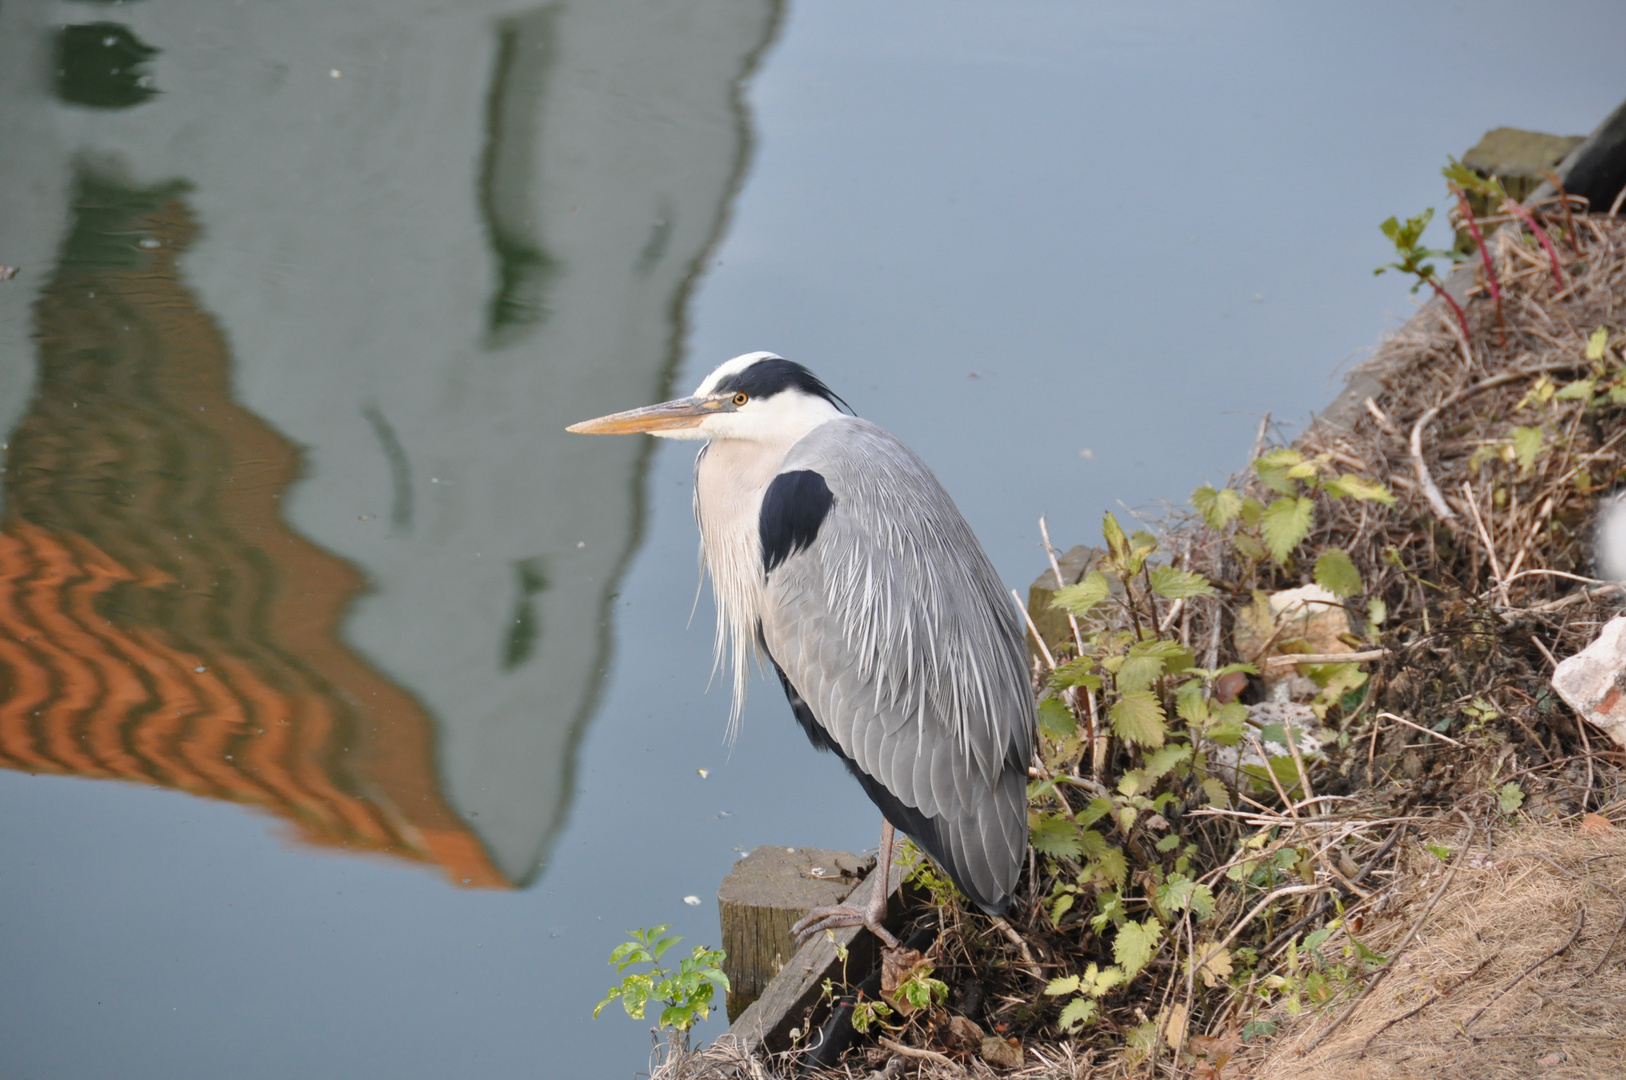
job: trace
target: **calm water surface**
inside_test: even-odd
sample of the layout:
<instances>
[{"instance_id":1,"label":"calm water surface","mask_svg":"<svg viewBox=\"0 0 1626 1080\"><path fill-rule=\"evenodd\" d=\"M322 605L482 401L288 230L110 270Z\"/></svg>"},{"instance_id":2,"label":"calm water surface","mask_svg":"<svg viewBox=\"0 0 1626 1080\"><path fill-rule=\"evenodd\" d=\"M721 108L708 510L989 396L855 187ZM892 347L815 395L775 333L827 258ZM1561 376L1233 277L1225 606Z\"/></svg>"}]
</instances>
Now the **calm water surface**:
<instances>
[{"instance_id":1,"label":"calm water surface","mask_svg":"<svg viewBox=\"0 0 1626 1080\"><path fill-rule=\"evenodd\" d=\"M1527 4L1374 4L1353 12L1281 3L800 3L759 0L282 4L17 0L0 5L0 262L21 272L0 286L0 815L0 1073L9 1078L628 1077L648 1058L646 1028L618 1014L586 1019L611 976L603 961L626 927L670 921L694 943L717 941L714 888L740 851L762 843L860 848L872 844L878 816L834 763L809 751L773 686L758 682L736 747L721 745L726 695L708 683L711 607L699 599L689 492L692 447L565 436L566 423L685 390L724 357L765 347L800 360L931 461L1013 587L1035 576L1040 513L1063 544L1090 539L1105 507L1153 507L1240 466L1261 412L1296 423L1330 396L1333 374L1411 310L1402 283L1369 274L1384 257L1377 221L1441 203L1437 167L1497 124L1582 134L1618 102L1626 10L1612 1L1560 3L1532 22Z\"/></svg>"}]
</instances>

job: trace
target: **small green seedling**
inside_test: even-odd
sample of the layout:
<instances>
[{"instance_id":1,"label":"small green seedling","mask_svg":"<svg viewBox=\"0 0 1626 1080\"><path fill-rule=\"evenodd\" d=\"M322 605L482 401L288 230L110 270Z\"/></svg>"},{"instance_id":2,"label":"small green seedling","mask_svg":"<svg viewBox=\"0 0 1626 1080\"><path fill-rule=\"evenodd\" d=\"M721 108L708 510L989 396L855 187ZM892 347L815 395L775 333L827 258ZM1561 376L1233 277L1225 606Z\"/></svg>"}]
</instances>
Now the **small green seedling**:
<instances>
[{"instance_id":1,"label":"small green seedling","mask_svg":"<svg viewBox=\"0 0 1626 1080\"><path fill-rule=\"evenodd\" d=\"M1453 310L1466 340L1470 335L1465 313L1460 305L1443 286L1432 260L1441 258L1454 261L1462 257L1456 252L1426 248L1421 243L1422 236L1433 216L1433 209L1429 208L1419 215L1409 218L1402 224L1393 215L1379 226L1394 246L1400 261L1382 266L1373 271L1378 276L1392 269L1417 278L1410 291L1416 293L1425 283Z\"/></svg>"},{"instance_id":2,"label":"small green seedling","mask_svg":"<svg viewBox=\"0 0 1626 1080\"><path fill-rule=\"evenodd\" d=\"M720 966L725 957L724 951L697 946L689 957L682 960L676 972L659 967L659 958L682 938L677 935L664 936L669 924L628 932L631 939L614 948L609 961L623 976L621 984L610 988L605 997L593 1010L594 1018L613 1000L620 999L627 1014L634 1019L644 1019L646 1007L651 1000L663 1004L658 1024L685 1036L696 1021L708 1018L710 1005L717 990L729 990L729 981ZM650 970L629 972L628 968L638 964L648 964Z\"/></svg>"}]
</instances>

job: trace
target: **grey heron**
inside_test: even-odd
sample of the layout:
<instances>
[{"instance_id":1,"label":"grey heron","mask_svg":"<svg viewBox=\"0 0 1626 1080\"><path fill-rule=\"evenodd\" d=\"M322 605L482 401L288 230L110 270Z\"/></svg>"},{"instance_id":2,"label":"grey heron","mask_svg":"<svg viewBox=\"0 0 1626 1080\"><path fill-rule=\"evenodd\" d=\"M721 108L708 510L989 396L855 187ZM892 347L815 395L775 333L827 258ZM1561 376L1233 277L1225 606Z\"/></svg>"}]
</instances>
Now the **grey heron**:
<instances>
[{"instance_id":1,"label":"grey heron","mask_svg":"<svg viewBox=\"0 0 1626 1080\"><path fill-rule=\"evenodd\" d=\"M842 412L842 401L805 366L759 351L730 359L707 376L690 396L571 425L581 433L647 432L665 438L707 440L696 459L694 507L718 611L717 658L730 655L735 692L730 727L738 721L753 656L765 656L777 674L796 718L815 747L836 753L884 815L878 866L891 864L894 825L934 859L968 898L993 915L1006 910L1028 846L1025 786L1037 734L1020 616L968 525L928 467L898 440L874 424ZM795 927L804 937L829 927L863 924L890 946L896 942L882 926L887 890L879 889L867 910L848 905L817 909Z\"/></svg>"}]
</instances>

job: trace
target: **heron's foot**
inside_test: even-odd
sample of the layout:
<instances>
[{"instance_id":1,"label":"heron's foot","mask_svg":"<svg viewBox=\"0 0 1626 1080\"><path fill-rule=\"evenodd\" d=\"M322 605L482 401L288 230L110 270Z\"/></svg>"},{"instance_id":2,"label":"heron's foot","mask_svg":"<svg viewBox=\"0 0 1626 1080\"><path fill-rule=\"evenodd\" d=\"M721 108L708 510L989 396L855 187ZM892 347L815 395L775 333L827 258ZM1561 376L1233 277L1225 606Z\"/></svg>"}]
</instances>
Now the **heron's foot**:
<instances>
[{"instance_id":1,"label":"heron's foot","mask_svg":"<svg viewBox=\"0 0 1626 1080\"><path fill-rule=\"evenodd\" d=\"M863 926L873 934L888 948L898 947L898 939L885 929L881 921L885 913L885 907L862 907L850 904L816 907L791 927L799 945L825 930L854 926Z\"/></svg>"}]
</instances>

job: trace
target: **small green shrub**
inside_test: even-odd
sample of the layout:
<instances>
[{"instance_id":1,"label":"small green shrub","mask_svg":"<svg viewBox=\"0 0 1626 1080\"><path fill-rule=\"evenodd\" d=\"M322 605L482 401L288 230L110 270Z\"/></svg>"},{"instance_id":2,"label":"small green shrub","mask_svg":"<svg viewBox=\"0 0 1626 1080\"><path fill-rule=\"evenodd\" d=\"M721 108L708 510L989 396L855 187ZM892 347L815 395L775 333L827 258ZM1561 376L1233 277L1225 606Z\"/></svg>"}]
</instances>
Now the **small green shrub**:
<instances>
[{"instance_id":1,"label":"small green shrub","mask_svg":"<svg viewBox=\"0 0 1626 1080\"><path fill-rule=\"evenodd\" d=\"M685 1035L696 1021L708 1018L710 1005L716 992L729 990L729 981L720 966L725 957L724 951L697 946L674 972L659 967L660 957L682 938L677 935L663 936L670 925L628 931L631 939L614 948L609 961L623 976L621 984L610 988L604 999L594 1007L594 1018L612 1001L619 999L628 1015L635 1019L644 1019L647 1004L653 1000L663 1005L658 1025ZM629 967L647 963L650 970L628 972Z\"/></svg>"}]
</instances>

